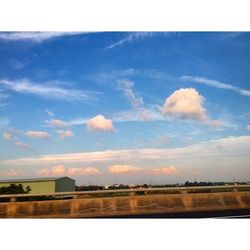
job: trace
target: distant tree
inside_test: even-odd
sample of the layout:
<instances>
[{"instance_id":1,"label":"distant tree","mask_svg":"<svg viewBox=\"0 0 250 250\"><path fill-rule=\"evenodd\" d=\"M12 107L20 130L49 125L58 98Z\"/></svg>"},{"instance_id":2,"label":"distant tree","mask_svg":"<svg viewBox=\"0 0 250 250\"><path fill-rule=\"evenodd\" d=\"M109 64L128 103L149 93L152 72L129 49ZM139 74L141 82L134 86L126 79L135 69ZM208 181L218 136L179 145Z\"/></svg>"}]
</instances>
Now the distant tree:
<instances>
[{"instance_id":1,"label":"distant tree","mask_svg":"<svg viewBox=\"0 0 250 250\"><path fill-rule=\"evenodd\" d=\"M0 188L0 194L26 194L30 192L31 190L30 186L28 186L24 189L22 185L23 184L10 184L10 185L5 187L5 186Z\"/></svg>"}]
</instances>

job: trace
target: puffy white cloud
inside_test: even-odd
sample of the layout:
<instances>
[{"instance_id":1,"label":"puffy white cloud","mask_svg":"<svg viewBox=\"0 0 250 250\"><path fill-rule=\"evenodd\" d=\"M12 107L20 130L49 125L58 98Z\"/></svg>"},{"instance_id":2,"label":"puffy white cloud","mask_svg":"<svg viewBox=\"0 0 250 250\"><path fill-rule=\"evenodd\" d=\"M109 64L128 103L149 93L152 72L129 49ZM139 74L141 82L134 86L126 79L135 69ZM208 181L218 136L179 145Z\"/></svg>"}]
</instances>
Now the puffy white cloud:
<instances>
[{"instance_id":1,"label":"puffy white cloud","mask_svg":"<svg viewBox=\"0 0 250 250\"><path fill-rule=\"evenodd\" d=\"M28 144L23 143L19 141L16 141L15 144L18 148L25 150L29 150L32 149L32 146Z\"/></svg>"},{"instance_id":2,"label":"puffy white cloud","mask_svg":"<svg viewBox=\"0 0 250 250\"><path fill-rule=\"evenodd\" d=\"M178 90L177 90L167 98L163 107L162 106L162 110L163 114L167 117L170 117L189 120L194 120L199 121L207 125L212 127L216 127L220 126L224 123L223 122L218 120L212 120L208 118L206 114L206 110L203 106L205 99L202 95L200 95L196 89L192 88L182 88Z\"/></svg>"},{"instance_id":3,"label":"puffy white cloud","mask_svg":"<svg viewBox=\"0 0 250 250\"><path fill-rule=\"evenodd\" d=\"M156 168L152 168L152 170L150 172L155 175L168 175L177 174L177 168L173 166L169 166L169 167Z\"/></svg>"},{"instance_id":4,"label":"puffy white cloud","mask_svg":"<svg viewBox=\"0 0 250 250\"><path fill-rule=\"evenodd\" d=\"M74 135L74 134L71 130L67 129L69 130L57 130L57 132L60 138L63 139L69 137L73 137Z\"/></svg>"},{"instance_id":5,"label":"puffy white cloud","mask_svg":"<svg viewBox=\"0 0 250 250\"><path fill-rule=\"evenodd\" d=\"M84 176L93 175L97 175L101 174L101 171L98 169L93 167L81 168L76 167L72 167L72 168L67 169L67 175L72 176Z\"/></svg>"},{"instance_id":6,"label":"puffy white cloud","mask_svg":"<svg viewBox=\"0 0 250 250\"><path fill-rule=\"evenodd\" d=\"M25 133L25 134L27 137L41 139L47 139L51 136L46 132L40 131L34 131L30 130L26 132Z\"/></svg>"},{"instance_id":7,"label":"puffy white cloud","mask_svg":"<svg viewBox=\"0 0 250 250\"><path fill-rule=\"evenodd\" d=\"M200 95L199 94L194 88L189 88L183 89L184 88L177 90L167 98L164 105L162 109L164 115L172 117L176 117L184 119L193 119L197 120L202 121L206 120L205 110L203 107L204 97Z\"/></svg>"},{"instance_id":8,"label":"puffy white cloud","mask_svg":"<svg viewBox=\"0 0 250 250\"><path fill-rule=\"evenodd\" d=\"M126 173L137 172L142 170L144 169L135 166L129 165L110 165L108 169L110 173L114 174L118 174L122 173L122 174Z\"/></svg>"},{"instance_id":9,"label":"puffy white cloud","mask_svg":"<svg viewBox=\"0 0 250 250\"><path fill-rule=\"evenodd\" d=\"M57 119L49 119L51 120L47 120L44 122L50 126L58 128L63 128L67 127L66 123L64 121Z\"/></svg>"},{"instance_id":10,"label":"puffy white cloud","mask_svg":"<svg viewBox=\"0 0 250 250\"><path fill-rule=\"evenodd\" d=\"M245 128L248 130L250 130L250 125L249 125Z\"/></svg>"},{"instance_id":11,"label":"puffy white cloud","mask_svg":"<svg viewBox=\"0 0 250 250\"><path fill-rule=\"evenodd\" d=\"M13 134L9 132L4 132L2 135L2 136L5 140L9 140L13 139Z\"/></svg>"},{"instance_id":12,"label":"puffy white cloud","mask_svg":"<svg viewBox=\"0 0 250 250\"><path fill-rule=\"evenodd\" d=\"M172 175L177 173L177 168L173 166L164 167L150 168L143 168L132 165L123 165L118 164L114 165L110 165L108 169L110 173L115 174L126 174L131 173L129 174L136 173L141 173L149 175Z\"/></svg>"},{"instance_id":13,"label":"puffy white cloud","mask_svg":"<svg viewBox=\"0 0 250 250\"><path fill-rule=\"evenodd\" d=\"M65 173L65 169L63 165L59 165L54 167L53 167L51 171L52 175L59 176L66 174Z\"/></svg>"},{"instance_id":14,"label":"puffy white cloud","mask_svg":"<svg viewBox=\"0 0 250 250\"><path fill-rule=\"evenodd\" d=\"M49 176L50 174L50 170L47 168L42 168L44 169L40 169L38 172L38 175L45 176Z\"/></svg>"},{"instance_id":15,"label":"puffy white cloud","mask_svg":"<svg viewBox=\"0 0 250 250\"><path fill-rule=\"evenodd\" d=\"M61 176L65 175L74 176L82 176L97 175L101 174L101 171L96 168L92 167L88 167L84 168L74 167L66 168L62 165L58 165L51 168L45 168L41 169L38 171L38 175L47 176Z\"/></svg>"},{"instance_id":16,"label":"puffy white cloud","mask_svg":"<svg viewBox=\"0 0 250 250\"><path fill-rule=\"evenodd\" d=\"M93 118L89 120L86 122L88 130L91 131L102 131L100 132L114 131L114 126L113 128L112 120L110 119L105 118L103 115L98 115Z\"/></svg>"},{"instance_id":17,"label":"puffy white cloud","mask_svg":"<svg viewBox=\"0 0 250 250\"><path fill-rule=\"evenodd\" d=\"M10 170L0 170L0 176L11 177L15 177L23 175L24 174L18 171L13 169L8 169Z\"/></svg>"},{"instance_id":18,"label":"puffy white cloud","mask_svg":"<svg viewBox=\"0 0 250 250\"><path fill-rule=\"evenodd\" d=\"M51 168L52 169L46 168L40 169L38 172L39 175L46 176L60 176L65 175L65 167L62 165L58 165Z\"/></svg>"}]
</instances>

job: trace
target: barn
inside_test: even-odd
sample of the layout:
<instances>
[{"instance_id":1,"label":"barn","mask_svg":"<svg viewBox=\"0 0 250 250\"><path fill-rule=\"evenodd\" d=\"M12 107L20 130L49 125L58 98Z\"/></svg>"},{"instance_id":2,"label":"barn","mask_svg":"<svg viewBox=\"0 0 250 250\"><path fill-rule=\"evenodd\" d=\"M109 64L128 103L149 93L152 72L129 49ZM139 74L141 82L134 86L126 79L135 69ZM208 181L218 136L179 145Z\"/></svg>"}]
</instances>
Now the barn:
<instances>
[{"instance_id":1,"label":"barn","mask_svg":"<svg viewBox=\"0 0 250 250\"><path fill-rule=\"evenodd\" d=\"M31 188L30 194L40 194L47 193L64 192L68 192L75 191L75 180L68 177L52 177L50 178L40 178L20 179L4 180L0 180L0 188L4 186L8 186L11 184L15 184L17 185L21 183L24 189L28 186Z\"/></svg>"}]
</instances>

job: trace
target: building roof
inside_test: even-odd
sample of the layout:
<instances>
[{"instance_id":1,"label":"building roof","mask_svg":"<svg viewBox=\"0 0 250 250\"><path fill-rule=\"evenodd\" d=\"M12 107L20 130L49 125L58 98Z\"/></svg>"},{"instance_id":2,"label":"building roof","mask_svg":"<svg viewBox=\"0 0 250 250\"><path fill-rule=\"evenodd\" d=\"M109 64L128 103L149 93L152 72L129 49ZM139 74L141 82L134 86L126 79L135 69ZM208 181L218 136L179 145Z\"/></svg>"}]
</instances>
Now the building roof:
<instances>
[{"instance_id":1,"label":"building roof","mask_svg":"<svg viewBox=\"0 0 250 250\"><path fill-rule=\"evenodd\" d=\"M39 182L50 181L54 181L65 178L69 178L69 179L73 180L73 179L66 176L62 177L56 177L40 178L36 178L20 179L12 179L4 180L0 180L0 183L16 183L21 182L19 183L24 182Z\"/></svg>"}]
</instances>

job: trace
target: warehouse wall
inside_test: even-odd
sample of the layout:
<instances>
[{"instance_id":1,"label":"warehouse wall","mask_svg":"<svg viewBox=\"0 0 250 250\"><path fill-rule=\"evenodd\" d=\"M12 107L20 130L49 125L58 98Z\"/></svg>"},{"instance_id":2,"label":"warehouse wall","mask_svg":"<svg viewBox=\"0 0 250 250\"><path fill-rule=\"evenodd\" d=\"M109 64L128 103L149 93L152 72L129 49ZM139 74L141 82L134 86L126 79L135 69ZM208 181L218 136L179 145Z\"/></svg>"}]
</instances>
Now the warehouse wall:
<instances>
[{"instance_id":1,"label":"warehouse wall","mask_svg":"<svg viewBox=\"0 0 250 250\"><path fill-rule=\"evenodd\" d=\"M70 192L75 191L75 180L74 180L70 178L66 177L61 179L56 180L56 183L55 192Z\"/></svg>"},{"instance_id":2,"label":"warehouse wall","mask_svg":"<svg viewBox=\"0 0 250 250\"><path fill-rule=\"evenodd\" d=\"M12 183L14 182L4 183L0 183L0 187L7 186L11 185L9 184L14 184L19 185L17 184L22 184L22 185L24 189L28 186L30 186L31 189L30 194L36 194L47 193L51 193L55 192L55 181L41 181L39 182L18 182Z\"/></svg>"}]
</instances>

